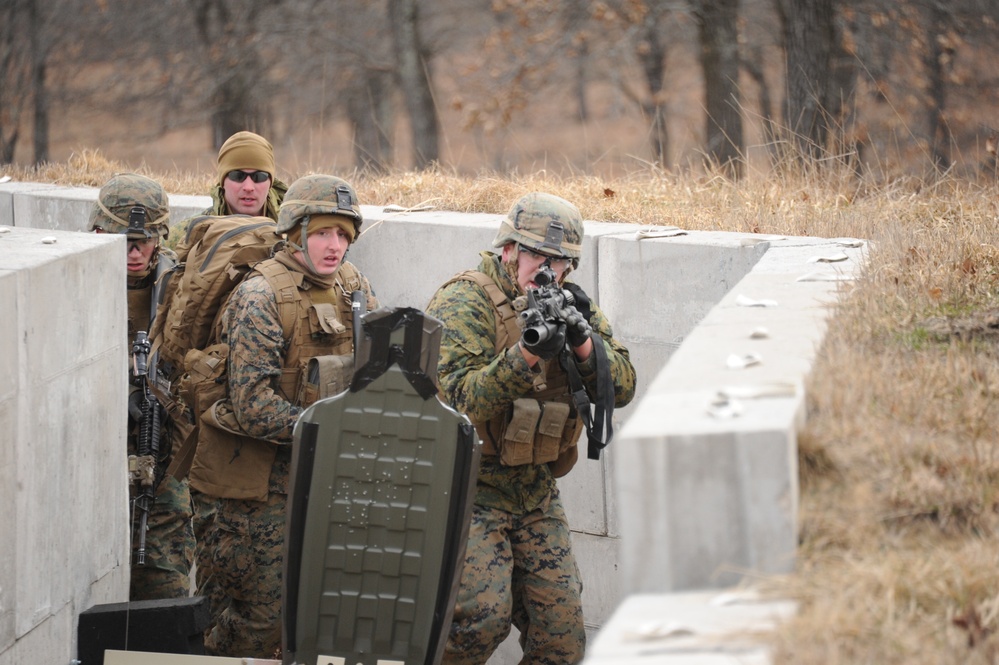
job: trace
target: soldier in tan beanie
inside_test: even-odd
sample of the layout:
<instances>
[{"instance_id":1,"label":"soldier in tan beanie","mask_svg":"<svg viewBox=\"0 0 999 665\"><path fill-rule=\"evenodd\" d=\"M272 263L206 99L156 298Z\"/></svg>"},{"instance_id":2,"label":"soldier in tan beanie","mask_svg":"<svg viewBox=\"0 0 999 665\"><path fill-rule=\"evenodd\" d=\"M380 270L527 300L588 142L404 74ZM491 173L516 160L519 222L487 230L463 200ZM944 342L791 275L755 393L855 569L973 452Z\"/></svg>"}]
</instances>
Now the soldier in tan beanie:
<instances>
[{"instance_id":1,"label":"soldier in tan beanie","mask_svg":"<svg viewBox=\"0 0 999 665\"><path fill-rule=\"evenodd\" d=\"M264 213L275 167L273 148L267 140L253 132L243 131L235 134L225 141L218 154L218 182L223 191L223 200L227 213L260 216Z\"/></svg>"},{"instance_id":2,"label":"soldier in tan beanie","mask_svg":"<svg viewBox=\"0 0 999 665\"><path fill-rule=\"evenodd\" d=\"M190 247L186 240L187 230L192 219L205 215L220 216L234 214L243 214L268 217L277 221L279 208L288 186L275 177L276 164L272 145L263 137L253 132L241 131L228 138L220 148L217 160L217 177L211 193L213 205L195 216L181 222L171 230L167 244L176 251L180 261L185 261ZM211 572L211 562L206 558L205 541L214 523L215 499L193 490L191 497L193 512L193 527L196 544L195 555L197 563L197 594L209 596L213 618L219 601L216 583Z\"/></svg>"},{"instance_id":3,"label":"soldier in tan beanie","mask_svg":"<svg viewBox=\"0 0 999 665\"><path fill-rule=\"evenodd\" d=\"M268 217L276 221L280 204L287 189L287 185L275 177L276 165L272 146L264 137L249 131L240 131L228 138L220 148L217 159L217 179L211 193L213 205L198 215L215 215L243 214ZM171 232L167 244L184 260L186 255L185 238L190 218L179 223Z\"/></svg>"}]
</instances>

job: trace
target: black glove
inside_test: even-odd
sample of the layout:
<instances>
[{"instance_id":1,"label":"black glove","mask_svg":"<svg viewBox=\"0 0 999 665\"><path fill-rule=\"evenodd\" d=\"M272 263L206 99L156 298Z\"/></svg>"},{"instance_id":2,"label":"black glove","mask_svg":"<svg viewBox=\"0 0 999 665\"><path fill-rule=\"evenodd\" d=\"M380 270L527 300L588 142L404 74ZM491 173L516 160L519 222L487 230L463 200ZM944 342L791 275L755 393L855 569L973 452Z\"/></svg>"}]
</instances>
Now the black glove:
<instances>
[{"instance_id":1,"label":"black glove","mask_svg":"<svg viewBox=\"0 0 999 665\"><path fill-rule=\"evenodd\" d=\"M578 310L573 305L567 305L561 312L566 325L566 335L571 346L575 348L584 344L589 337L592 330L588 322Z\"/></svg>"},{"instance_id":2,"label":"black glove","mask_svg":"<svg viewBox=\"0 0 999 665\"><path fill-rule=\"evenodd\" d=\"M571 282L564 283L564 291L568 291L572 298L571 303L588 323L593 315L591 304L591 300L579 285Z\"/></svg>"},{"instance_id":3,"label":"black glove","mask_svg":"<svg viewBox=\"0 0 999 665\"><path fill-rule=\"evenodd\" d=\"M560 324L550 324L526 329L521 338L521 344L528 351L545 360L549 360L554 357L565 347L566 337L566 325Z\"/></svg>"},{"instance_id":4,"label":"black glove","mask_svg":"<svg viewBox=\"0 0 999 665\"><path fill-rule=\"evenodd\" d=\"M582 346L589 337L592 330L589 321L593 314L590 299L579 285L568 281L564 285L563 291L567 296L567 307L561 312L567 325L567 334L570 344L574 347Z\"/></svg>"},{"instance_id":5,"label":"black glove","mask_svg":"<svg viewBox=\"0 0 999 665\"><path fill-rule=\"evenodd\" d=\"M142 421L143 414L142 409L143 394L141 390L137 389L131 389L128 398L128 414L131 421L138 423Z\"/></svg>"}]
</instances>

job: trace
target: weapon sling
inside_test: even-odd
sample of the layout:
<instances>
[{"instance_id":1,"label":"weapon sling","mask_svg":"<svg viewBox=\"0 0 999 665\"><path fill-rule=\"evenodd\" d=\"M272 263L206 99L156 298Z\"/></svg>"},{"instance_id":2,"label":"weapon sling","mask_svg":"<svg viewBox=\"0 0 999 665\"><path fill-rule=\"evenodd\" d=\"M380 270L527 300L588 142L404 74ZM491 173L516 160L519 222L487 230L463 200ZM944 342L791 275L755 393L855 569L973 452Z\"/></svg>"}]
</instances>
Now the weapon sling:
<instances>
[{"instance_id":1,"label":"weapon sling","mask_svg":"<svg viewBox=\"0 0 999 665\"><path fill-rule=\"evenodd\" d=\"M612 418L614 407L614 386L611 377L608 356L602 339L597 333L591 332L591 337L596 368L596 379L595 398L592 404L593 408L591 413L591 403L587 395L577 368L568 348L564 348L560 356L560 362L568 376L570 392L578 412L583 420L587 434L588 447L587 452L588 459L598 460L601 452L611 441L613 434Z\"/></svg>"}]
</instances>

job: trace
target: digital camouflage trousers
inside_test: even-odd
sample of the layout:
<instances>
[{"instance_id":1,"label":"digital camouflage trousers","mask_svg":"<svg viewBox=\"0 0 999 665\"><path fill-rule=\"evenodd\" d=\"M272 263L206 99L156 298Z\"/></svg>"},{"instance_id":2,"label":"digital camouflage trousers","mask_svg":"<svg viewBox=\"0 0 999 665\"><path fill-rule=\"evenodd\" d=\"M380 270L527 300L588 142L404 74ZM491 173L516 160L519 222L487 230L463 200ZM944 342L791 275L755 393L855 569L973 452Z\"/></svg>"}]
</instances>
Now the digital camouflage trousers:
<instances>
[{"instance_id":1,"label":"digital camouflage trousers","mask_svg":"<svg viewBox=\"0 0 999 665\"><path fill-rule=\"evenodd\" d=\"M442 663L449 665L469 665L485 663L510 632L511 623L519 629L524 664L561 665L582 661L585 648L585 635L581 600L582 584L571 549L570 531L557 489L546 506L522 516L474 505L464 566L452 624Z\"/></svg>"},{"instance_id":2,"label":"digital camouflage trousers","mask_svg":"<svg viewBox=\"0 0 999 665\"><path fill-rule=\"evenodd\" d=\"M191 498L193 513L193 526L195 541L195 595L208 597L210 620L205 632L206 637L210 634L216 619L224 604L225 599L216 583L212 570L212 550L209 546L214 525L218 499L191 488Z\"/></svg>"},{"instance_id":3,"label":"digital camouflage trousers","mask_svg":"<svg viewBox=\"0 0 999 665\"><path fill-rule=\"evenodd\" d=\"M192 510L187 480L179 481L167 475L158 485L155 499L151 505L147 523L145 546L145 562L142 566L137 563L137 554L139 543L140 512L136 509L131 517L132 529L132 561L130 587L130 601L187 597L190 593L190 574L194 551L194 538L191 523Z\"/></svg>"},{"instance_id":4,"label":"digital camouflage trousers","mask_svg":"<svg viewBox=\"0 0 999 665\"><path fill-rule=\"evenodd\" d=\"M210 655L262 659L275 658L281 648L281 607L283 548L286 502L286 495L271 493L266 502L229 499L219 499L216 504L214 525L207 530L205 546L210 554L211 575L210 596L219 611L205 641L206 650Z\"/></svg>"}]
</instances>

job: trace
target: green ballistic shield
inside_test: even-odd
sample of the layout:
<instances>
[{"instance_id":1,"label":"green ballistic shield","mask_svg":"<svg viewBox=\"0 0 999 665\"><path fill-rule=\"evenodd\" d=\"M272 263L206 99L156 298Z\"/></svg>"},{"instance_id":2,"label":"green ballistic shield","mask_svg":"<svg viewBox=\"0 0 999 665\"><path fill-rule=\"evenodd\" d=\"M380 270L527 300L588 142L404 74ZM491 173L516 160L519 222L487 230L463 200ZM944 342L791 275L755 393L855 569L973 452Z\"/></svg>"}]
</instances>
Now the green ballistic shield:
<instances>
[{"instance_id":1,"label":"green ballistic shield","mask_svg":"<svg viewBox=\"0 0 999 665\"><path fill-rule=\"evenodd\" d=\"M439 662L447 636L462 568L479 457L479 443L469 420L439 400L434 382L440 336L440 322L413 308L381 309L365 315L350 390L316 403L303 412L295 431L283 581L283 664L376 665L389 662L410 665L430 665Z\"/></svg>"}]
</instances>

